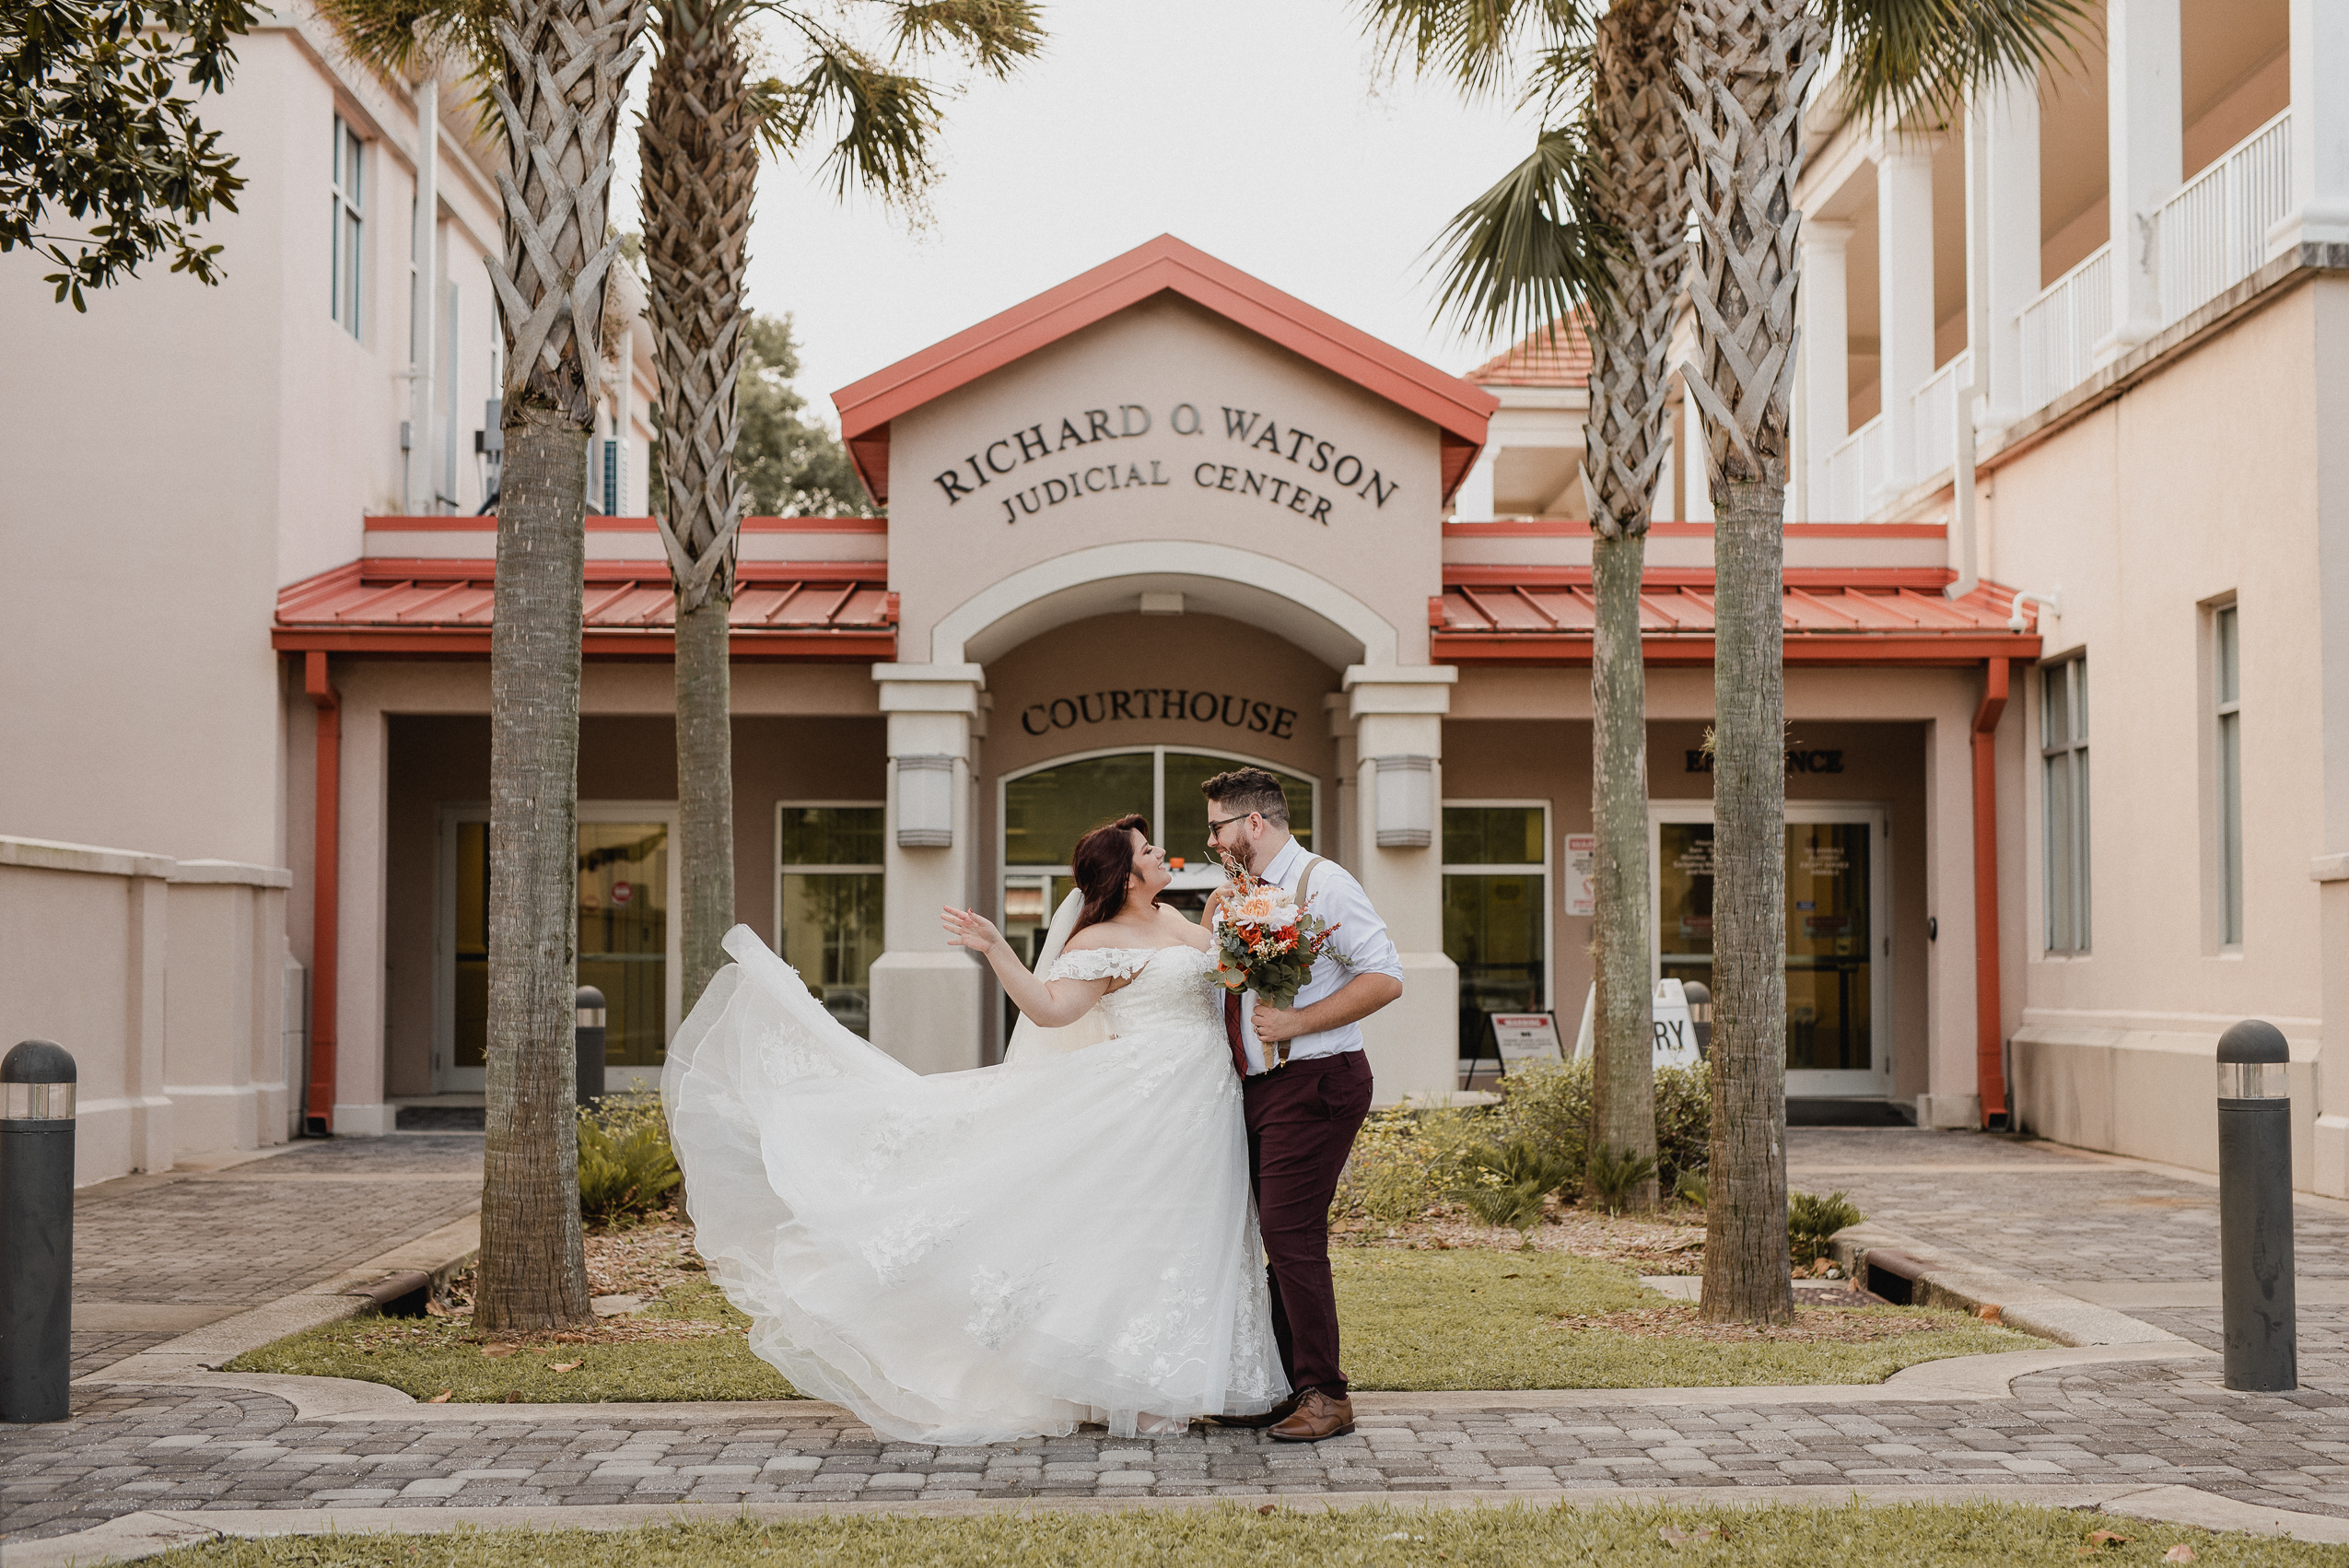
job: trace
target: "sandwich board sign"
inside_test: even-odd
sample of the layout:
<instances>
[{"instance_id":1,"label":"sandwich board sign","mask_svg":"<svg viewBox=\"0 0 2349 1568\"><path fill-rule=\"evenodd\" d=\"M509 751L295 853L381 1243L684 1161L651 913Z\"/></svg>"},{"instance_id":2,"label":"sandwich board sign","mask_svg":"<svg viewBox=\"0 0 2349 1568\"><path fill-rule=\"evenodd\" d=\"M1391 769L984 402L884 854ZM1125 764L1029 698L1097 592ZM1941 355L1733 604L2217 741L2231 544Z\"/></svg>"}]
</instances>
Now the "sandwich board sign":
<instances>
[{"instance_id":1,"label":"sandwich board sign","mask_svg":"<svg viewBox=\"0 0 2349 1568\"><path fill-rule=\"evenodd\" d=\"M1695 1033L1682 981L1667 977L1657 981L1651 1003L1654 1035L1653 1067L1690 1067L1700 1059ZM1594 1053L1595 990L1595 982L1588 991L1574 1052L1574 1059L1584 1059Z\"/></svg>"},{"instance_id":2,"label":"sandwich board sign","mask_svg":"<svg viewBox=\"0 0 2349 1568\"><path fill-rule=\"evenodd\" d=\"M1560 1059L1560 1045L1553 1014L1546 1012L1524 1014L1494 1014L1490 1017L1504 1073L1524 1061L1555 1061Z\"/></svg>"}]
</instances>

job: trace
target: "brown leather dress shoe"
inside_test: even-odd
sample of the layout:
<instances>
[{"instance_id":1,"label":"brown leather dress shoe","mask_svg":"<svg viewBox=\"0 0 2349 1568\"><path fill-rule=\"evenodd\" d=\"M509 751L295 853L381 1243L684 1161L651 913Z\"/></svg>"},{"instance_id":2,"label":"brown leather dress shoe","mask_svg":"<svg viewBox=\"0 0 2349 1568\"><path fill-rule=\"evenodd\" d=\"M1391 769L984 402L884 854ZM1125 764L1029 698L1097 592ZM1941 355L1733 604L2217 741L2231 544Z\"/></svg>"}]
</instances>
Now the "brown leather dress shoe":
<instances>
[{"instance_id":1,"label":"brown leather dress shoe","mask_svg":"<svg viewBox=\"0 0 2349 1568\"><path fill-rule=\"evenodd\" d=\"M1299 1397L1292 1394L1264 1412L1252 1415L1211 1415L1202 1418L1211 1425L1261 1430L1289 1418L1298 1408Z\"/></svg>"},{"instance_id":2,"label":"brown leather dress shoe","mask_svg":"<svg viewBox=\"0 0 2349 1568\"><path fill-rule=\"evenodd\" d=\"M1268 1428L1268 1436L1283 1442L1314 1442L1353 1433L1354 1422L1350 1398L1330 1396L1317 1387L1304 1390L1293 1413Z\"/></svg>"}]
</instances>

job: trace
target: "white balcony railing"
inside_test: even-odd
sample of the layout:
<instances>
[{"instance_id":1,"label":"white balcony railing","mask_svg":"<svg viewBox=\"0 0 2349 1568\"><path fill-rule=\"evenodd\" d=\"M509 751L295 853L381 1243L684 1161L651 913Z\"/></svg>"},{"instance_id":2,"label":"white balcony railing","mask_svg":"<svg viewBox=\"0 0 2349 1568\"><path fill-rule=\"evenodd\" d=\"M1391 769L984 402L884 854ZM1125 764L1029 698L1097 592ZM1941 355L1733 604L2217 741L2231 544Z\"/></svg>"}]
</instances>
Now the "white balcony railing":
<instances>
[{"instance_id":1,"label":"white balcony railing","mask_svg":"<svg viewBox=\"0 0 2349 1568\"><path fill-rule=\"evenodd\" d=\"M2095 366L2095 345L2112 331L2112 270L2109 245L2098 249L2046 289L2020 313L2023 413L2036 411L2082 381Z\"/></svg>"},{"instance_id":2,"label":"white balcony railing","mask_svg":"<svg viewBox=\"0 0 2349 1568\"><path fill-rule=\"evenodd\" d=\"M2286 215L2291 199L2291 111L2287 108L2214 162L2163 204L2156 213L2157 263L2162 325L2170 325L2257 270L2267 259L2267 232Z\"/></svg>"},{"instance_id":3,"label":"white balcony railing","mask_svg":"<svg viewBox=\"0 0 2349 1568\"><path fill-rule=\"evenodd\" d=\"M1824 464L1825 510L1820 515L1829 521L1857 521L1870 518L1886 484L1887 425L1880 415L1850 435L1829 454Z\"/></svg>"},{"instance_id":4,"label":"white balcony railing","mask_svg":"<svg viewBox=\"0 0 2349 1568\"><path fill-rule=\"evenodd\" d=\"M1971 383L1970 352L1959 354L1911 393L1912 466L1906 479L1919 482L1954 465L1957 453L1956 411Z\"/></svg>"}]
</instances>

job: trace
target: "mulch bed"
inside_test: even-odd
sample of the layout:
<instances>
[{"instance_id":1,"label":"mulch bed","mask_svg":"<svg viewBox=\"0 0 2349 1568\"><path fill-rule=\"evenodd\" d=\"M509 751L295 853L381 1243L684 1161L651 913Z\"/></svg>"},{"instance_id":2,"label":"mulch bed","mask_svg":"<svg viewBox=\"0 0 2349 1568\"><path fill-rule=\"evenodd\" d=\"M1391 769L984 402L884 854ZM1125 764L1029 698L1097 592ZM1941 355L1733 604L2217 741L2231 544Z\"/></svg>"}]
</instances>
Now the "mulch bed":
<instances>
[{"instance_id":1,"label":"mulch bed","mask_svg":"<svg viewBox=\"0 0 2349 1568\"><path fill-rule=\"evenodd\" d=\"M704 1264L692 1249L694 1226L672 1208L630 1227L587 1234L582 1240L590 1296L637 1295L644 1306L576 1329L499 1335L498 1344L602 1344L698 1339L744 1333L740 1317L717 1298ZM467 1340L481 1340L472 1329L473 1271L469 1268L453 1277L445 1303L435 1301L428 1311ZM403 1335L397 1320L387 1319L383 1337L387 1342ZM672 1306L692 1311L695 1316L670 1316L659 1310L665 1296Z\"/></svg>"}]
</instances>

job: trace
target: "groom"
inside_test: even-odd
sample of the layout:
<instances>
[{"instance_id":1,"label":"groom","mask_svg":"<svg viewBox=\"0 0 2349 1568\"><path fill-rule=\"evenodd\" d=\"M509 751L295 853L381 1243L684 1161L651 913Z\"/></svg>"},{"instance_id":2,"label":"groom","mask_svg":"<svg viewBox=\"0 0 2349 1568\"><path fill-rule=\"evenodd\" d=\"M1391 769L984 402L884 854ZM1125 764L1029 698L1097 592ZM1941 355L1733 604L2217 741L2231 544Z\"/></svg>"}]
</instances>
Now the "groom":
<instances>
[{"instance_id":1,"label":"groom","mask_svg":"<svg viewBox=\"0 0 2349 1568\"><path fill-rule=\"evenodd\" d=\"M1334 930L1333 945L1347 965L1326 955L1316 962L1290 1010L1255 1002L1241 1020L1247 1074L1243 1082L1252 1181L1265 1250L1274 1330L1292 1398L1261 1418L1223 1418L1226 1424L1266 1425L1276 1440L1311 1443L1354 1430L1347 1381L1339 1366L1339 1334L1328 1255L1327 1212L1341 1171L1372 1101L1372 1073L1364 1057L1361 1020L1402 996L1402 972L1397 950L1358 881L1336 863L1309 854L1291 835L1285 798L1278 779L1264 769L1243 766L1206 780L1210 847L1236 858L1256 875L1296 893L1303 883L1308 907Z\"/></svg>"}]
</instances>

